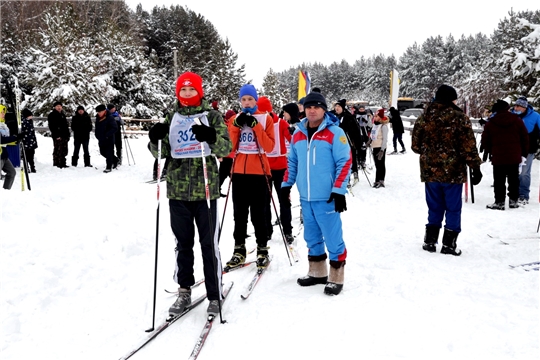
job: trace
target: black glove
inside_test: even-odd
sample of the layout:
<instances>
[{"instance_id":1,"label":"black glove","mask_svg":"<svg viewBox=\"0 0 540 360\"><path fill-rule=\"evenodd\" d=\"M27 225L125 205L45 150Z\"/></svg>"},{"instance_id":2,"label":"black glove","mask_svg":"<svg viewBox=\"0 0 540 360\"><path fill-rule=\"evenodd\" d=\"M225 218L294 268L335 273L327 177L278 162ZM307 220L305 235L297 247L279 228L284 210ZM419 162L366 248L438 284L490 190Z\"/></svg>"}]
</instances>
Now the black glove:
<instances>
[{"instance_id":1,"label":"black glove","mask_svg":"<svg viewBox=\"0 0 540 360\"><path fill-rule=\"evenodd\" d=\"M479 120L479 124L483 126L488 122L482 118Z\"/></svg>"},{"instance_id":2,"label":"black glove","mask_svg":"<svg viewBox=\"0 0 540 360\"><path fill-rule=\"evenodd\" d=\"M343 195L332 192L330 197L327 203L331 203L334 199L335 203L335 211L339 213L340 213L347 210L346 203L345 195Z\"/></svg>"},{"instance_id":3,"label":"black glove","mask_svg":"<svg viewBox=\"0 0 540 360\"><path fill-rule=\"evenodd\" d=\"M22 133L20 133L16 135L17 137L17 141L20 142L23 140L24 136L24 134Z\"/></svg>"},{"instance_id":4,"label":"black glove","mask_svg":"<svg viewBox=\"0 0 540 360\"><path fill-rule=\"evenodd\" d=\"M216 141L216 130L213 128L202 124L200 125L193 125L192 127L192 131L195 136L196 140L200 142L206 142L209 144L214 144Z\"/></svg>"},{"instance_id":5,"label":"black glove","mask_svg":"<svg viewBox=\"0 0 540 360\"><path fill-rule=\"evenodd\" d=\"M290 134L293 135L296 129L294 128L296 127L290 126L289 129Z\"/></svg>"},{"instance_id":6,"label":"black glove","mask_svg":"<svg viewBox=\"0 0 540 360\"><path fill-rule=\"evenodd\" d=\"M242 125L246 125L249 127L253 128L258 122L256 118L251 115L249 115L245 113L241 113L241 114L237 116L233 125L240 127L244 126ZM241 126L236 125L237 123Z\"/></svg>"},{"instance_id":7,"label":"black glove","mask_svg":"<svg viewBox=\"0 0 540 360\"><path fill-rule=\"evenodd\" d=\"M290 197L291 187L289 186L284 186L286 187L281 187L280 195L281 197L281 201L284 206L290 207L291 205Z\"/></svg>"},{"instance_id":8,"label":"black glove","mask_svg":"<svg viewBox=\"0 0 540 360\"><path fill-rule=\"evenodd\" d=\"M233 126L235 126L239 128L242 128L245 123L245 119L241 117L239 116L241 115L237 115L234 120L233 122Z\"/></svg>"},{"instance_id":9,"label":"black glove","mask_svg":"<svg viewBox=\"0 0 540 360\"><path fill-rule=\"evenodd\" d=\"M480 168L474 168L472 169L471 170L471 184L474 186L478 185L480 182L483 176L480 170Z\"/></svg>"},{"instance_id":10,"label":"black glove","mask_svg":"<svg viewBox=\"0 0 540 360\"><path fill-rule=\"evenodd\" d=\"M155 144L157 144L158 140L161 140L165 138L165 137L169 132L169 126L168 124L160 123L156 123L150 130L148 134L151 142Z\"/></svg>"},{"instance_id":11,"label":"black glove","mask_svg":"<svg viewBox=\"0 0 540 360\"><path fill-rule=\"evenodd\" d=\"M383 150L381 149L377 155L377 159L380 160L382 160L383 156L384 156L385 150Z\"/></svg>"}]
</instances>

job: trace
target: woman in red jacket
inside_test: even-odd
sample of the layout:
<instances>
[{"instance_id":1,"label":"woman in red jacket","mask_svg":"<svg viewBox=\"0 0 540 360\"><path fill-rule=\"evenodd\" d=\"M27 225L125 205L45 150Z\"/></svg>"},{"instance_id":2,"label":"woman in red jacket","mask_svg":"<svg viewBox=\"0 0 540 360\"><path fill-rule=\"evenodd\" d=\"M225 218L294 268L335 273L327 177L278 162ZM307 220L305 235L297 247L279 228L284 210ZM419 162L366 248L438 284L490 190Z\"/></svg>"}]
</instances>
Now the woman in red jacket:
<instances>
[{"instance_id":1,"label":"woman in red jacket","mask_svg":"<svg viewBox=\"0 0 540 360\"><path fill-rule=\"evenodd\" d=\"M266 154L270 165L271 173L270 186L274 185L279 202L280 208L280 219L287 242L290 244L295 240L292 234L291 215L291 208L289 199L282 199L281 192L281 186L285 172L287 168L287 150L285 140L291 143L291 135L289 129L289 125L285 120L281 119L274 113L270 100L266 96L261 96L257 102L258 109L269 114L273 119L275 139L274 149ZM272 218L273 206L269 195L266 207L266 216L267 238L271 239L273 232Z\"/></svg>"}]
</instances>

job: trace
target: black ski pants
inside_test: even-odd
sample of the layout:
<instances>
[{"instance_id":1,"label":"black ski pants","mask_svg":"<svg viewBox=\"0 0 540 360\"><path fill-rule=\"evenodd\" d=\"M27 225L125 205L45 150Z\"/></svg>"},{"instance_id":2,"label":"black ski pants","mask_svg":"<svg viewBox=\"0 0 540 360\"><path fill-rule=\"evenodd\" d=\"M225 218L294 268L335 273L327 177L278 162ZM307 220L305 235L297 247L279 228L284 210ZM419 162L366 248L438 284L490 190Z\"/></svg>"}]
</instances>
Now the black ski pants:
<instances>
[{"instance_id":1,"label":"black ski pants","mask_svg":"<svg viewBox=\"0 0 540 360\"><path fill-rule=\"evenodd\" d=\"M279 201L280 216L280 220L283 230L285 234L292 234L291 215L291 207L289 203L288 199L283 199L281 193L281 186L286 169L280 170L271 170L272 178L269 180L271 188L273 184L277 196L273 198L275 203ZM269 235L273 234L272 215L274 212L274 207L272 203L271 193L268 199L266 209L266 220L267 234Z\"/></svg>"},{"instance_id":2,"label":"black ski pants","mask_svg":"<svg viewBox=\"0 0 540 360\"><path fill-rule=\"evenodd\" d=\"M229 158L225 157L222 160L219 165L219 174L220 186L224 183L225 179L230 176L230 174L233 162L233 158Z\"/></svg>"},{"instance_id":3,"label":"black ski pants","mask_svg":"<svg viewBox=\"0 0 540 360\"><path fill-rule=\"evenodd\" d=\"M500 203L505 202L506 192L506 182L508 178L508 198L514 201L517 201L519 196L519 164L515 164L513 165L493 165L494 190L495 202Z\"/></svg>"},{"instance_id":4,"label":"black ski pants","mask_svg":"<svg viewBox=\"0 0 540 360\"><path fill-rule=\"evenodd\" d=\"M385 162L386 152L385 150L381 150L381 148L373 148L373 155L375 167L376 167L375 182L382 181L386 180L385 179L386 171ZM380 161L378 158L378 154L382 151L383 151L383 155Z\"/></svg>"},{"instance_id":5,"label":"black ski pants","mask_svg":"<svg viewBox=\"0 0 540 360\"><path fill-rule=\"evenodd\" d=\"M265 209L268 199L268 188L266 176L262 175L248 174L233 174L232 179L232 196L234 212L234 219L235 223L233 235L235 240L235 246L244 245L247 232L247 227L248 215L251 214L251 221L255 230L256 243L260 247L267 247L267 233L265 215Z\"/></svg>"},{"instance_id":6,"label":"black ski pants","mask_svg":"<svg viewBox=\"0 0 540 360\"><path fill-rule=\"evenodd\" d=\"M211 208L212 226L210 226L210 221L208 208L206 200L198 201L184 201L169 199L171 227L176 240L176 267L174 275L174 280L178 283L181 288L189 288L194 285L195 281L194 274L194 255L195 223L197 227L203 262L203 269L205 280L205 285L209 300L216 300L220 299L221 289L222 268L218 242L218 233L216 200L211 200Z\"/></svg>"}]
</instances>

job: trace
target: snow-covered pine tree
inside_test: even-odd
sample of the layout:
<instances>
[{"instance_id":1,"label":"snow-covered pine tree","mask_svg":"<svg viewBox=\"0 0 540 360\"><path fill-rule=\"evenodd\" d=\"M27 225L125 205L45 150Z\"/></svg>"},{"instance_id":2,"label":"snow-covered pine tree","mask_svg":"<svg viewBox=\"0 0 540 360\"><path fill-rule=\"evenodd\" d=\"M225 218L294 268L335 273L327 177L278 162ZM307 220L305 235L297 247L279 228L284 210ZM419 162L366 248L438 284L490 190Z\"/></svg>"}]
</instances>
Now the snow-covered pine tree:
<instances>
[{"instance_id":1,"label":"snow-covered pine tree","mask_svg":"<svg viewBox=\"0 0 540 360\"><path fill-rule=\"evenodd\" d=\"M77 105L95 105L116 95L116 91L113 87L111 74L103 70L104 66L100 54L96 53L93 39L83 32L84 24L79 21L77 15L70 4L62 6L58 3L54 3L42 15L45 26L35 44L29 48L24 59L26 65L22 71L21 77L24 83L31 88L32 94L29 98L27 106L33 109L35 114L47 115L55 101L61 101L67 114L74 113Z\"/></svg>"},{"instance_id":2,"label":"snow-covered pine tree","mask_svg":"<svg viewBox=\"0 0 540 360\"><path fill-rule=\"evenodd\" d=\"M263 79L263 85L262 83L263 91L263 95L267 96L270 100L275 113L279 114L281 107L287 103L288 103L286 96L282 92L277 75L271 68L267 73Z\"/></svg>"},{"instance_id":3,"label":"snow-covered pine tree","mask_svg":"<svg viewBox=\"0 0 540 360\"><path fill-rule=\"evenodd\" d=\"M512 80L508 82L508 91L516 98L523 95L533 99L533 105L540 106L540 10L515 13L510 12L511 18L507 21L502 21L508 26L507 28L515 37L511 43L507 42L508 46L502 53L503 55L501 60L503 68L508 72ZM507 35L508 33L496 32L495 38Z\"/></svg>"}]
</instances>

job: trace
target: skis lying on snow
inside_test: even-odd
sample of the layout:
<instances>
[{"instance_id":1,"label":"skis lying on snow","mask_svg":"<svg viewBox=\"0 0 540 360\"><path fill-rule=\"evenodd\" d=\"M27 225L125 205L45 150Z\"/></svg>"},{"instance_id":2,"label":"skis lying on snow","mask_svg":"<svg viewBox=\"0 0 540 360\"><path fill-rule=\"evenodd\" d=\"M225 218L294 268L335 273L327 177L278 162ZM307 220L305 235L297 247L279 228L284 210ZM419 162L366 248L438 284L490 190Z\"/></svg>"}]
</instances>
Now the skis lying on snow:
<instances>
[{"instance_id":1,"label":"skis lying on snow","mask_svg":"<svg viewBox=\"0 0 540 360\"><path fill-rule=\"evenodd\" d=\"M495 235L487 234L488 238L498 239L502 244L507 245L514 244L517 242L509 242L507 241L518 240L540 240L540 237L537 235L529 235L513 237L500 237Z\"/></svg>"},{"instance_id":2,"label":"skis lying on snow","mask_svg":"<svg viewBox=\"0 0 540 360\"><path fill-rule=\"evenodd\" d=\"M208 336L212 327L215 316L213 315L209 315L201 333L197 341L189 358L191 360L197 359ZM234 283L231 282L224 288L222 304L224 303Z\"/></svg>"},{"instance_id":3,"label":"skis lying on snow","mask_svg":"<svg viewBox=\"0 0 540 360\"><path fill-rule=\"evenodd\" d=\"M526 271L540 271L540 261L537 262L527 263L516 265L508 265L512 268L515 268L522 269Z\"/></svg>"},{"instance_id":4,"label":"skis lying on snow","mask_svg":"<svg viewBox=\"0 0 540 360\"><path fill-rule=\"evenodd\" d=\"M256 260L252 260L233 268L227 268L227 267L223 270L222 274L225 274L242 268L250 266L252 264L256 263ZM205 282L205 278L203 278L195 282L195 284L191 286L191 290L192 289L204 283ZM170 294L174 294L176 295L178 294L178 290L173 291L171 290L165 289L165 293L166 292Z\"/></svg>"},{"instance_id":5,"label":"skis lying on snow","mask_svg":"<svg viewBox=\"0 0 540 360\"><path fill-rule=\"evenodd\" d=\"M205 294L195 300L187 307L184 310L181 314L173 316L168 318L150 334L146 340L133 350L125 356L119 360L127 360L158 336L161 333L175 322L191 311L193 309L200 304L206 299L207 295Z\"/></svg>"},{"instance_id":6,"label":"skis lying on snow","mask_svg":"<svg viewBox=\"0 0 540 360\"><path fill-rule=\"evenodd\" d=\"M153 180L146 181L145 183L150 184L155 184L157 183L157 179L153 179ZM163 176L160 180L160 182L166 181L166 178L164 177Z\"/></svg>"},{"instance_id":7,"label":"skis lying on snow","mask_svg":"<svg viewBox=\"0 0 540 360\"><path fill-rule=\"evenodd\" d=\"M266 267L259 268L258 267L256 272L251 281L247 287L245 291L241 296L242 299L246 300L251 294L262 276L270 264L272 260L272 256L270 256L269 259L268 263Z\"/></svg>"}]
</instances>

